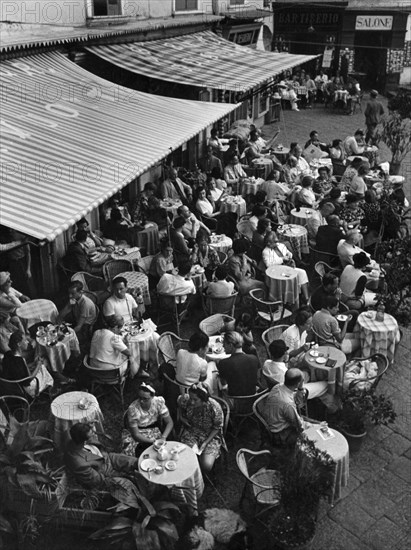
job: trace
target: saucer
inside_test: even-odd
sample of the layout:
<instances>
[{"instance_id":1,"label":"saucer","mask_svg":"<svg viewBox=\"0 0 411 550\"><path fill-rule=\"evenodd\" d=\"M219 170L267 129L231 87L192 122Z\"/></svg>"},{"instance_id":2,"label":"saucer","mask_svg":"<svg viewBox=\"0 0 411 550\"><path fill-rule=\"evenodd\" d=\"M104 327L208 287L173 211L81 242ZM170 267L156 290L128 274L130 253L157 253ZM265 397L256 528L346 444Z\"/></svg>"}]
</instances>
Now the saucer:
<instances>
[{"instance_id":1,"label":"saucer","mask_svg":"<svg viewBox=\"0 0 411 550\"><path fill-rule=\"evenodd\" d=\"M141 462L140 467L143 471L147 472L150 470L154 470L157 466L157 462L153 459L145 459Z\"/></svg>"},{"instance_id":2,"label":"saucer","mask_svg":"<svg viewBox=\"0 0 411 550\"><path fill-rule=\"evenodd\" d=\"M165 463L165 468L170 471L172 471L176 470L177 466L176 462L172 460L170 460Z\"/></svg>"},{"instance_id":3,"label":"saucer","mask_svg":"<svg viewBox=\"0 0 411 550\"><path fill-rule=\"evenodd\" d=\"M320 364L325 364L327 360L326 358L322 357L318 357L316 360L317 363Z\"/></svg>"}]
</instances>

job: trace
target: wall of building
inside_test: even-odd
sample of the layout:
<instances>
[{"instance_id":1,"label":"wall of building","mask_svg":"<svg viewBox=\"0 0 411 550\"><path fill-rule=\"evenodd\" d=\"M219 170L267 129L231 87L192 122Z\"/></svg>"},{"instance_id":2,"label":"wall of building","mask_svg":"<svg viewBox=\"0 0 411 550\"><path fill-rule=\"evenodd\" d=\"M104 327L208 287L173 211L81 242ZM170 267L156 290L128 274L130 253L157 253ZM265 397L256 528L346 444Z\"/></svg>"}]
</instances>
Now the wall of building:
<instances>
[{"instance_id":1,"label":"wall of building","mask_svg":"<svg viewBox=\"0 0 411 550\"><path fill-rule=\"evenodd\" d=\"M400 85L411 85L411 15L409 15L407 22L407 28L405 37L404 50L404 63L403 70L400 76Z\"/></svg>"},{"instance_id":2,"label":"wall of building","mask_svg":"<svg viewBox=\"0 0 411 550\"><path fill-rule=\"evenodd\" d=\"M0 7L1 21L19 22L29 24L42 24L62 26L80 26L85 24L86 14L85 0L1 0Z\"/></svg>"}]
</instances>

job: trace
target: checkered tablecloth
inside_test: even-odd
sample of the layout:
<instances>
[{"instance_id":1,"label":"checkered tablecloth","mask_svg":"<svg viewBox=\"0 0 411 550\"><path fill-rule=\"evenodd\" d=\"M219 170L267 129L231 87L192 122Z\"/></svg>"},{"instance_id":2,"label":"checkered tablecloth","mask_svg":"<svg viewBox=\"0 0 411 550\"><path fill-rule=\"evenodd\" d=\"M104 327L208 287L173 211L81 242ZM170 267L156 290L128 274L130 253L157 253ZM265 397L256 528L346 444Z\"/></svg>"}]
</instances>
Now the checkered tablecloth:
<instances>
[{"instance_id":1,"label":"checkered tablecloth","mask_svg":"<svg viewBox=\"0 0 411 550\"><path fill-rule=\"evenodd\" d=\"M280 240L286 241L290 242L292 248L293 254L294 259L302 259L302 254L309 254L308 239L308 234L306 228L300 225L290 224L277 229Z\"/></svg>"},{"instance_id":2,"label":"checkered tablecloth","mask_svg":"<svg viewBox=\"0 0 411 550\"><path fill-rule=\"evenodd\" d=\"M80 354L79 342L74 330L70 329L69 334L65 336L63 340L58 342L54 346L40 344L38 337L36 341L37 352L42 356L47 358L49 362L51 371L61 373L63 372L66 362L70 357L72 353Z\"/></svg>"},{"instance_id":3,"label":"checkered tablecloth","mask_svg":"<svg viewBox=\"0 0 411 550\"><path fill-rule=\"evenodd\" d=\"M307 94L307 88L304 86L299 86L295 88L295 93L296 91L297 96L306 96Z\"/></svg>"},{"instance_id":4,"label":"checkered tablecloth","mask_svg":"<svg viewBox=\"0 0 411 550\"><path fill-rule=\"evenodd\" d=\"M375 318L376 312L364 312L359 315L354 331L361 341L361 352L363 357L368 357L376 353L380 353L386 356L391 363L394 358L396 344L399 339L399 330L397 322L394 317L386 313L384 315L384 321L377 321Z\"/></svg>"},{"instance_id":5,"label":"checkered tablecloth","mask_svg":"<svg viewBox=\"0 0 411 550\"><path fill-rule=\"evenodd\" d=\"M255 195L257 192L261 187L264 182L263 178L259 178L254 180L248 179L246 179L243 183L241 189L241 194L242 194L244 198L245 196L250 194Z\"/></svg>"},{"instance_id":6,"label":"checkered tablecloth","mask_svg":"<svg viewBox=\"0 0 411 550\"><path fill-rule=\"evenodd\" d=\"M30 327L35 324L40 322L49 321L56 324L58 313L56 305L52 301L44 299L35 299L37 300L32 300L25 303L15 311L18 317L27 321L27 326Z\"/></svg>"},{"instance_id":7,"label":"checkered tablecloth","mask_svg":"<svg viewBox=\"0 0 411 550\"><path fill-rule=\"evenodd\" d=\"M227 196L221 200L220 213L233 212L238 214L238 218L246 214L246 210L247 210L245 201L242 197L238 195L239 196Z\"/></svg>"},{"instance_id":8,"label":"checkered tablecloth","mask_svg":"<svg viewBox=\"0 0 411 550\"><path fill-rule=\"evenodd\" d=\"M151 299L149 291L149 287L148 278L145 274L139 272L129 271L127 272L123 272L115 277L124 277L127 281L129 289L133 292L137 287L141 287L142 294L144 301L145 305L151 305Z\"/></svg>"},{"instance_id":9,"label":"checkered tablecloth","mask_svg":"<svg viewBox=\"0 0 411 550\"><path fill-rule=\"evenodd\" d=\"M145 227L145 229L137 233L137 241L138 247L144 250L147 255L153 255L158 252L159 244L159 236L158 225L153 222L148 222Z\"/></svg>"},{"instance_id":10,"label":"checkered tablecloth","mask_svg":"<svg viewBox=\"0 0 411 550\"><path fill-rule=\"evenodd\" d=\"M300 208L300 210L295 209L291 210L290 216L290 220L294 225L298 225L305 226L309 217L310 217L315 210L311 208L307 208L303 207L305 208Z\"/></svg>"}]
</instances>

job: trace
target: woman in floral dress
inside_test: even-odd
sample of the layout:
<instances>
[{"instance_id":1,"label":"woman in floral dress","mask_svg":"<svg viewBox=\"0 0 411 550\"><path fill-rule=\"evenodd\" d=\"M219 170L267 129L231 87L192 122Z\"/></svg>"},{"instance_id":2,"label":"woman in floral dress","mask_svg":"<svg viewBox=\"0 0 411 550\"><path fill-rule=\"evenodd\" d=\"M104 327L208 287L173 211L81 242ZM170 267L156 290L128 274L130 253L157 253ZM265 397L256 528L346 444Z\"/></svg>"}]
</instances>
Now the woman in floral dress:
<instances>
[{"instance_id":1,"label":"woman in floral dress","mask_svg":"<svg viewBox=\"0 0 411 550\"><path fill-rule=\"evenodd\" d=\"M224 422L224 418L222 409L218 402L209 396L209 393L205 385L199 383L191 386L187 395L178 397L178 404L181 411L181 421L184 427L181 436L181 441L192 448L196 443L201 453L198 457L201 469L205 472L209 472L213 467L215 460L220 456L220 447L224 443L222 431Z\"/></svg>"},{"instance_id":2,"label":"woman in floral dress","mask_svg":"<svg viewBox=\"0 0 411 550\"><path fill-rule=\"evenodd\" d=\"M126 422L128 429L123 431L122 440L122 453L131 456L139 456L143 450L153 444L156 439L166 439L173 428L173 422L163 397L155 395L155 390L148 384L142 383L139 388L138 393L138 397L129 407L126 414Z\"/></svg>"}]
</instances>

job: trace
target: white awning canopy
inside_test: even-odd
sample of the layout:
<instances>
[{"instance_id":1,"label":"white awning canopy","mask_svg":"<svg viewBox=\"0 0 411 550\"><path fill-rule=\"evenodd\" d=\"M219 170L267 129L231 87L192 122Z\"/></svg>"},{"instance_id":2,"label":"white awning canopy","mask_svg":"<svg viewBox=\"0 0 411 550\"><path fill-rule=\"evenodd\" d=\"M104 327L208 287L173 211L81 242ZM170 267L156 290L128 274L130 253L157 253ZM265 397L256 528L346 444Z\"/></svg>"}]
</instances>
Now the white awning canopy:
<instances>
[{"instance_id":1,"label":"white awning canopy","mask_svg":"<svg viewBox=\"0 0 411 550\"><path fill-rule=\"evenodd\" d=\"M3 62L0 68L2 86L0 120L1 181L0 186L0 223L39 239L51 240L136 178L200 132L235 109L238 105L200 102L162 97L138 92L113 84L86 71L58 53L54 52Z\"/></svg>"}]
</instances>

